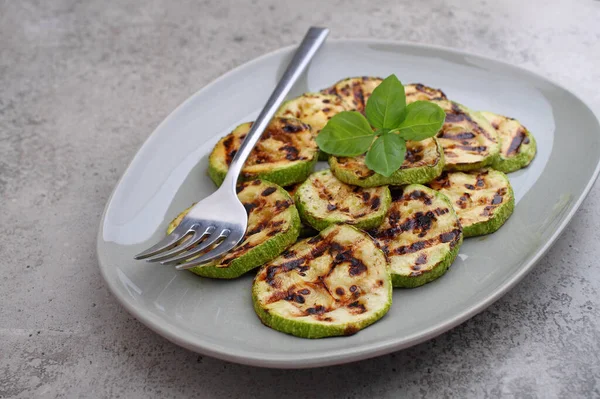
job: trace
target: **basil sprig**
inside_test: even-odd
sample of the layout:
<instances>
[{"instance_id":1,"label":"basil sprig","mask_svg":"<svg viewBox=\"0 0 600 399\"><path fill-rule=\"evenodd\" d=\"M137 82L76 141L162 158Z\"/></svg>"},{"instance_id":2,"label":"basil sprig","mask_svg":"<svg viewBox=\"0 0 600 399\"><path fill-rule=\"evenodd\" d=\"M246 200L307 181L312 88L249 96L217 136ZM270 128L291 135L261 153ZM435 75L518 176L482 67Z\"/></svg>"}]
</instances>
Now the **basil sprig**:
<instances>
[{"instance_id":1,"label":"basil sprig","mask_svg":"<svg viewBox=\"0 0 600 399\"><path fill-rule=\"evenodd\" d=\"M369 98L365 108L365 116L355 111L344 111L332 117L320 132L317 138L317 143L320 149L327 153L338 156L354 157L366 153L365 163L369 169L387 177L399 169L403 162L406 154L406 140L419 141L436 135L443 125L445 118L445 112L437 105L427 101L417 101L407 105L404 87L395 75L390 75L377 86Z\"/></svg>"}]
</instances>

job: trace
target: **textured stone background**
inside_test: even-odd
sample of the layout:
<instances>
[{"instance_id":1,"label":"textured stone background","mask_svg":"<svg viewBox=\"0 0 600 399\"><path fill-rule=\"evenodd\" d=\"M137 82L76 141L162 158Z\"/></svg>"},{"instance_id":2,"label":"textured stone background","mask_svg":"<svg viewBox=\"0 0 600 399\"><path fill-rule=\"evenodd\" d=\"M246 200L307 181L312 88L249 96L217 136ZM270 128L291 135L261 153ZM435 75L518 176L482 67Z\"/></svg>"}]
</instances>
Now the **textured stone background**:
<instances>
[{"instance_id":1,"label":"textured stone background","mask_svg":"<svg viewBox=\"0 0 600 399\"><path fill-rule=\"evenodd\" d=\"M95 257L95 237L102 209L116 181L135 152L157 124L184 99L226 71L260 55L298 40L311 23L330 26L333 37L369 37L438 44L476 52L530 68L575 88L598 105L600 97L600 0L516 1L476 0L460 1L378 1L376 6L360 1L190 1L23 1L0 0L0 313L0 397L249 397L315 397L319 395L343 398L394 397L594 397L600 396L600 273L597 260L600 256L600 186L596 186L560 240L529 276L500 301L470 321L432 341L398 353L353 364L320 369L290 371L250 368L203 357L173 345L144 327L120 307L102 282Z\"/></svg>"}]
</instances>

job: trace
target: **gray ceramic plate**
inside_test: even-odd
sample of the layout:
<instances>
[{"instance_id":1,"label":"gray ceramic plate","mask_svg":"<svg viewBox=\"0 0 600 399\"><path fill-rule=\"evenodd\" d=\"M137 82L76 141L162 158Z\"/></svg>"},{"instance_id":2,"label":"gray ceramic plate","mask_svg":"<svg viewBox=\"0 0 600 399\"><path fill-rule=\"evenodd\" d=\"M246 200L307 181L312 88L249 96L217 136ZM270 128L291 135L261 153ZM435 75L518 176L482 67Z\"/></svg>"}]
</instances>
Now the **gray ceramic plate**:
<instances>
[{"instance_id":1,"label":"gray ceramic plate","mask_svg":"<svg viewBox=\"0 0 600 399\"><path fill-rule=\"evenodd\" d=\"M314 367L353 361L383 354L411 346L431 338L472 317L503 295L525 275L555 240L571 218L596 178L600 159L600 125L590 108L569 91L531 72L490 59L442 48L367 40L329 41L314 61L308 72L293 94L321 89L344 77L360 75L386 76L394 72L404 83L419 82L443 89L450 98L479 110L488 110L516 117L534 133L538 143L538 155L528 168L509 175L518 201L514 214L498 232L490 236L465 240L458 258L444 277L423 287L411 290L395 290L392 309L382 320L353 336L315 340L300 339L271 330L260 323L251 306L251 275L232 281L219 281L200 278L188 272L176 272L171 268L132 260L132 256L156 241L164 234L168 222L181 210L212 192L215 188L206 174L208 154L217 140L241 122L252 120L266 100L292 53L289 47L261 57L230 72L198 92L179 107L157 128L136 155L109 200L99 230L97 249L101 271L110 289L127 310L153 330L180 345L203 354L250 365L286 368Z\"/></svg>"}]
</instances>

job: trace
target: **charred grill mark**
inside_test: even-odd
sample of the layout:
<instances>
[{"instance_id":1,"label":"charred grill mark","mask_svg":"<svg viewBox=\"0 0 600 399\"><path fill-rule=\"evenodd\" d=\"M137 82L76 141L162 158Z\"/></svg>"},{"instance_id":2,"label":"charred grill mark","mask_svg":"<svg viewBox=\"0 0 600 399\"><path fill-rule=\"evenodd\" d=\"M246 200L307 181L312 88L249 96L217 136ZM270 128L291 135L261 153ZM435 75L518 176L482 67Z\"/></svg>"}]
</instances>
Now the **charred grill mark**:
<instances>
[{"instance_id":1,"label":"charred grill mark","mask_svg":"<svg viewBox=\"0 0 600 399\"><path fill-rule=\"evenodd\" d=\"M407 195L405 199L411 200L415 200L423 202L426 205L431 205L432 203L432 197L428 195L424 192L420 190L416 190Z\"/></svg>"},{"instance_id":2,"label":"charred grill mark","mask_svg":"<svg viewBox=\"0 0 600 399\"><path fill-rule=\"evenodd\" d=\"M463 193L456 202L456 206L457 204L461 209L465 209L468 207L470 200L470 194L468 193Z\"/></svg>"},{"instance_id":3,"label":"charred grill mark","mask_svg":"<svg viewBox=\"0 0 600 399\"><path fill-rule=\"evenodd\" d=\"M237 147L235 142L235 138L233 134L229 134L224 140L223 143L225 154L225 160L227 165L231 164L233 158L237 152Z\"/></svg>"},{"instance_id":4,"label":"charred grill mark","mask_svg":"<svg viewBox=\"0 0 600 399\"><path fill-rule=\"evenodd\" d=\"M416 163L422 160L424 156L423 151L423 147L417 145L411 148L407 149L405 157L405 160L409 163Z\"/></svg>"},{"instance_id":5,"label":"charred grill mark","mask_svg":"<svg viewBox=\"0 0 600 399\"><path fill-rule=\"evenodd\" d=\"M274 187L269 187L262 191L261 196L268 196L274 193L277 189Z\"/></svg>"},{"instance_id":6,"label":"charred grill mark","mask_svg":"<svg viewBox=\"0 0 600 399\"><path fill-rule=\"evenodd\" d=\"M365 191L366 192L362 192L361 196L363 201L365 202L369 201L370 197L370 193Z\"/></svg>"},{"instance_id":7,"label":"charred grill mark","mask_svg":"<svg viewBox=\"0 0 600 399\"><path fill-rule=\"evenodd\" d=\"M512 139L508 149L506 155L509 156L517 154L522 144L526 144L529 142L525 128L519 127L518 131L517 131L515 136ZM528 141L527 143L525 143L525 139L527 139Z\"/></svg>"},{"instance_id":8,"label":"charred grill mark","mask_svg":"<svg viewBox=\"0 0 600 399\"><path fill-rule=\"evenodd\" d=\"M376 231L373 234L377 239L386 241L388 240L392 240L398 235L408 231L412 231L412 233L422 237L426 236L433 226L433 222L437 221L437 216L447 213L449 210L445 208L438 208L424 212L417 212L401 224L399 224L400 218L401 217L399 211L395 209L390 210L388 214L388 221L391 227L387 229Z\"/></svg>"},{"instance_id":9,"label":"charred grill mark","mask_svg":"<svg viewBox=\"0 0 600 399\"><path fill-rule=\"evenodd\" d=\"M281 255L285 258L288 259L293 257L296 256L296 252L292 250L287 250Z\"/></svg>"},{"instance_id":10,"label":"charred grill mark","mask_svg":"<svg viewBox=\"0 0 600 399\"><path fill-rule=\"evenodd\" d=\"M353 293L357 292L358 288L356 285L351 285L349 289L351 293Z\"/></svg>"},{"instance_id":11,"label":"charred grill mark","mask_svg":"<svg viewBox=\"0 0 600 399\"><path fill-rule=\"evenodd\" d=\"M455 229L451 231L443 233L436 237L422 241L419 241L408 245L397 247L393 252L398 255L403 255L420 251L420 250L431 247L440 243L450 243L452 249L458 242L460 236L461 230L459 229Z\"/></svg>"},{"instance_id":12,"label":"charred grill mark","mask_svg":"<svg viewBox=\"0 0 600 399\"><path fill-rule=\"evenodd\" d=\"M351 265L349 272L350 276L355 276L366 272L367 271L367 267L366 266L363 262L356 258L352 258L350 261Z\"/></svg>"},{"instance_id":13,"label":"charred grill mark","mask_svg":"<svg viewBox=\"0 0 600 399\"><path fill-rule=\"evenodd\" d=\"M455 123L470 119L467 115L463 113L460 110L456 113L451 113L447 112L445 118L445 122L448 123ZM443 130L442 133L443 135ZM438 136L441 137L443 136Z\"/></svg>"},{"instance_id":14,"label":"charred grill mark","mask_svg":"<svg viewBox=\"0 0 600 399\"><path fill-rule=\"evenodd\" d=\"M503 200L503 196L496 194L495 194L493 198L491 203L492 205L496 205L501 204Z\"/></svg>"},{"instance_id":15,"label":"charred grill mark","mask_svg":"<svg viewBox=\"0 0 600 399\"><path fill-rule=\"evenodd\" d=\"M476 186L480 188L486 187L485 186L485 177L487 176L488 172L486 171L479 173L476 178Z\"/></svg>"},{"instance_id":16,"label":"charred grill mark","mask_svg":"<svg viewBox=\"0 0 600 399\"><path fill-rule=\"evenodd\" d=\"M324 306L320 305L316 305L315 307L311 307L306 309L305 312L306 315L321 315L327 312L328 311Z\"/></svg>"},{"instance_id":17,"label":"charred grill mark","mask_svg":"<svg viewBox=\"0 0 600 399\"><path fill-rule=\"evenodd\" d=\"M427 255L425 254L420 254L416 260L415 263L415 265L419 266L427 263Z\"/></svg>"},{"instance_id":18,"label":"charred grill mark","mask_svg":"<svg viewBox=\"0 0 600 399\"><path fill-rule=\"evenodd\" d=\"M465 184L465 187L470 190L475 190L475 186L474 186L470 184Z\"/></svg>"},{"instance_id":19,"label":"charred grill mark","mask_svg":"<svg viewBox=\"0 0 600 399\"><path fill-rule=\"evenodd\" d=\"M448 208L437 208L432 212L434 212L436 216L441 216L446 214L450 212Z\"/></svg>"},{"instance_id":20,"label":"charred grill mark","mask_svg":"<svg viewBox=\"0 0 600 399\"><path fill-rule=\"evenodd\" d=\"M244 203L243 205L246 210L247 213L249 213L255 209L257 206L258 208L258 203L254 202L250 202L252 203Z\"/></svg>"},{"instance_id":21,"label":"charred grill mark","mask_svg":"<svg viewBox=\"0 0 600 399\"><path fill-rule=\"evenodd\" d=\"M355 301L346 306L352 310L350 311L354 314L361 314L366 312L366 308L363 304L358 301Z\"/></svg>"},{"instance_id":22,"label":"charred grill mark","mask_svg":"<svg viewBox=\"0 0 600 399\"><path fill-rule=\"evenodd\" d=\"M354 97L357 106L357 110L361 112L363 111L365 106L365 102L363 93L362 88L362 84L359 82L354 82L352 88L353 97Z\"/></svg>"},{"instance_id":23,"label":"charred grill mark","mask_svg":"<svg viewBox=\"0 0 600 399\"><path fill-rule=\"evenodd\" d=\"M450 242L451 244L451 249L455 246L459 239L461 233L461 229L455 229L449 232L443 233L439 236L439 238L441 243L446 243Z\"/></svg>"},{"instance_id":24,"label":"charred grill mark","mask_svg":"<svg viewBox=\"0 0 600 399\"><path fill-rule=\"evenodd\" d=\"M297 133L301 131L309 129L308 128L308 126L304 124L295 124L288 121L283 125L282 130L287 133Z\"/></svg>"},{"instance_id":25,"label":"charred grill mark","mask_svg":"<svg viewBox=\"0 0 600 399\"><path fill-rule=\"evenodd\" d=\"M324 99L321 101L325 104L329 104L330 102L330 100L328 99Z\"/></svg>"},{"instance_id":26,"label":"charred grill mark","mask_svg":"<svg viewBox=\"0 0 600 399\"><path fill-rule=\"evenodd\" d=\"M329 203L328 205L327 203L327 210L329 211L333 211L337 209L337 206L334 204Z\"/></svg>"},{"instance_id":27,"label":"charred grill mark","mask_svg":"<svg viewBox=\"0 0 600 399\"><path fill-rule=\"evenodd\" d=\"M251 184L256 186L261 184L261 181L257 179L257 180L252 181L252 183Z\"/></svg>"},{"instance_id":28,"label":"charred grill mark","mask_svg":"<svg viewBox=\"0 0 600 399\"><path fill-rule=\"evenodd\" d=\"M275 203L275 208L277 211L281 211L288 208L292 205L292 202L289 200L277 200Z\"/></svg>"},{"instance_id":29,"label":"charred grill mark","mask_svg":"<svg viewBox=\"0 0 600 399\"><path fill-rule=\"evenodd\" d=\"M454 134L450 132L446 132L442 131L437 137L442 138L459 141L468 140L472 139L476 137L474 133L470 132L461 132Z\"/></svg>"},{"instance_id":30,"label":"charred grill mark","mask_svg":"<svg viewBox=\"0 0 600 399\"><path fill-rule=\"evenodd\" d=\"M434 99L446 99L446 96L441 90L432 88L419 83L418 83L414 85L414 86L416 90L427 95L429 98Z\"/></svg>"},{"instance_id":31,"label":"charred grill mark","mask_svg":"<svg viewBox=\"0 0 600 399\"><path fill-rule=\"evenodd\" d=\"M291 161L300 159L299 154L299 150L295 147L292 145L288 144L279 148L279 150L283 151L286 153L285 158Z\"/></svg>"},{"instance_id":32,"label":"charred grill mark","mask_svg":"<svg viewBox=\"0 0 600 399\"><path fill-rule=\"evenodd\" d=\"M445 155L453 154L452 150L459 149L466 151L474 152L479 154L484 153L486 152L488 147L483 145L479 146L474 146L462 144L452 144L444 147L444 151Z\"/></svg>"},{"instance_id":33,"label":"charred grill mark","mask_svg":"<svg viewBox=\"0 0 600 399\"><path fill-rule=\"evenodd\" d=\"M322 112L325 113L329 113L327 112L331 111L331 108L327 107L323 107L325 108L322 108Z\"/></svg>"},{"instance_id":34,"label":"charred grill mark","mask_svg":"<svg viewBox=\"0 0 600 399\"><path fill-rule=\"evenodd\" d=\"M345 294L345 290L341 287L337 287L335 290L336 294L340 296L346 295Z\"/></svg>"},{"instance_id":35,"label":"charred grill mark","mask_svg":"<svg viewBox=\"0 0 600 399\"><path fill-rule=\"evenodd\" d=\"M376 196L375 196L371 199L370 203L370 207L372 210L376 210L380 207L381 203L381 201L380 197Z\"/></svg>"},{"instance_id":36,"label":"charred grill mark","mask_svg":"<svg viewBox=\"0 0 600 399\"><path fill-rule=\"evenodd\" d=\"M299 291L299 293L303 295L308 295L310 294L310 290L306 288Z\"/></svg>"},{"instance_id":37,"label":"charred grill mark","mask_svg":"<svg viewBox=\"0 0 600 399\"><path fill-rule=\"evenodd\" d=\"M481 216L486 216L486 217L494 215L493 214L493 212L496 207L497 206L493 206L489 205L485 207L481 214Z\"/></svg>"}]
</instances>

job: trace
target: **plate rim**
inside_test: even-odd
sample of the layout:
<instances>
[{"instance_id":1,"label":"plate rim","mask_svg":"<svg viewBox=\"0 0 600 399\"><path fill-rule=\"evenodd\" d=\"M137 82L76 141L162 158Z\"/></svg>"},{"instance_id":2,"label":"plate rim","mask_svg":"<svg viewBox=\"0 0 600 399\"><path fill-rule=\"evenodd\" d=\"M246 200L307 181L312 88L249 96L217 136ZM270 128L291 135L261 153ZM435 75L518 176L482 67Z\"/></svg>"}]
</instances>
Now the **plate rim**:
<instances>
[{"instance_id":1,"label":"plate rim","mask_svg":"<svg viewBox=\"0 0 600 399\"><path fill-rule=\"evenodd\" d=\"M292 44L266 53L243 63L229 70L196 91L176 107L159 123L138 148L112 190L107 200L100 219L96 243L96 257L102 278L117 301L133 316L151 330L177 345L197 353L210 356L222 360L250 366L287 369L294 369L322 367L353 362L379 356L401 350L429 340L461 324L484 310L502 297L527 275L555 243L580 207L598 178L600 171L600 156L588 182L569 211L547 241L525 265L481 301L465 309L458 315L447 321L409 336L399 342L393 342L369 344L360 349L347 348L328 351L323 354L304 358L286 359L262 358L252 355L244 355L238 350L232 350L212 344L203 344L177 336L170 324L162 325L154 320L152 314L139 312L131 302L114 287L101 261L100 246L103 241L102 234L107 210L112 202L114 194L133 163L138 157L142 149L163 125L168 123L180 109L214 85L228 78L238 71L272 56L292 51L298 45ZM382 44L444 52L462 56L467 56L513 68L560 88L578 99L592 114L600 125L600 115L588 101L560 83L530 69L478 53L431 44L425 44L403 41L367 38L340 38L330 39L326 43L349 44L353 43L378 45Z\"/></svg>"}]
</instances>

